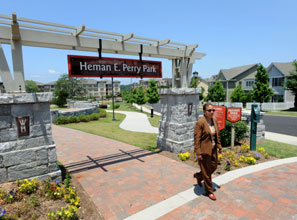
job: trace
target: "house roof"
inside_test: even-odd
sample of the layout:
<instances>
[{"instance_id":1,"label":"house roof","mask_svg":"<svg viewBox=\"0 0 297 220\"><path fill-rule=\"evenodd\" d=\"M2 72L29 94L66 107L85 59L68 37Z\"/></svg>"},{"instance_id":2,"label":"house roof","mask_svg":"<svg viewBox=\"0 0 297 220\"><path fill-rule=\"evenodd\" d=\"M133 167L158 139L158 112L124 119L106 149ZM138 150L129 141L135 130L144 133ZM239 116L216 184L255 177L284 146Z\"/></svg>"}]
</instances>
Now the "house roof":
<instances>
[{"instance_id":1,"label":"house roof","mask_svg":"<svg viewBox=\"0 0 297 220\"><path fill-rule=\"evenodd\" d=\"M287 76L291 75L288 73L295 70L295 67L293 66L293 62L279 63L281 62L272 62L267 69L268 70L269 70L273 67L271 66L274 66L281 72L286 76Z\"/></svg>"},{"instance_id":2,"label":"house roof","mask_svg":"<svg viewBox=\"0 0 297 220\"><path fill-rule=\"evenodd\" d=\"M232 68L228 69L222 69L221 68L220 73L222 73L226 80L230 80L235 78L235 77L248 70L254 67L255 66L257 66L257 64L249 64L251 65L246 65Z\"/></svg>"}]
</instances>

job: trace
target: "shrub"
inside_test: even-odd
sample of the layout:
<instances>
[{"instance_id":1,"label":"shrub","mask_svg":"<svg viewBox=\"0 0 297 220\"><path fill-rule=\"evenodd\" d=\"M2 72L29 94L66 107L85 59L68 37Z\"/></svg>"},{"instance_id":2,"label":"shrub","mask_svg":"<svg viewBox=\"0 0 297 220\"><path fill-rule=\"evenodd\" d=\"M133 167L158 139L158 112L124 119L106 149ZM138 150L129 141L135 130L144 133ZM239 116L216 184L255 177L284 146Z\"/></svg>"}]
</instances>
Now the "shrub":
<instances>
[{"instance_id":1,"label":"shrub","mask_svg":"<svg viewBox=\"0 0 297 220\"><path fill-rule=\"evenodd\" d=\"M99 104L99 108L106 109L107 109L107 104Z\"/></svg>"},{"instance_id":2,"label":"shrub","mask_svg":"<svg viewBox=\"0 0 297 220\"><path fill-rule=\"evenodd\" d=\"M117 103L115 104L114 105L115 110L116 109L120 107L120 105L121 104Z\"/></svg>"},{"instance_id":3,"label":"shrub","mask_svg":"<svg viewBox=\"0 0 297 220\"><path fill-rule=\"evenodd\" d=\"M106 117L107 113L106 114L106 110L102 109L99 109L99 117L102 118Z\"/></svg>"},{"instance_id":4,"label":"shrub","mask_svg":"<svg viewBox=\"0 0 297 220\"><path fill-rule=\"evenodd\" d=\"M225 125L225 129L221 130L219 134L220 134L220 137L222 146L229 146L231 143L231 126L232 126L231 122L227 121L226 121ZM248 131L248 127L244 122L240 121L239 121L235 123L235 142L240 142L238 141L244 140L245 136Z\"/></svg>"},{"instance_id":5,"label":"shrub","mask_svg":"<svg viewBox=\"0 0 297 220\"><path fill-rule=\"evenodd\" d=\"M80 122L87 122L88 120L86 116L87 115L81 115L79 116L78 117Z\"/></svg>"},{"instance_id":6,"label":"shrub","mask_svg":"<svg viewBox=\"0 0 297 220\"><path fill-rule=\"evenodd\" d=\"M98 120L99 118L99 113L92 113L94 114L89 115L92 121L93 120Z\"/></svg>"},{"instance_id":7,"label":"shrub","mask_svg":"<svg viewBox=\"0 0 297 220\"><path fill-rule=\"evenodd\" d=\"M68 117L63 116L56 118L56 119L54 123L58 125L61 124L65 124L69 123Z\"/></svg>"},{"instance_id":8,"label":"shrub","mask_svg":"<svg viewBox=\"0 0 297 220\"><path fill-rule=\"evenodd\" d=\"M78 123L79 122L79 118L76 116L71 116L68 118L68 122L71 123Z\"/></svg>"}]
</instances>

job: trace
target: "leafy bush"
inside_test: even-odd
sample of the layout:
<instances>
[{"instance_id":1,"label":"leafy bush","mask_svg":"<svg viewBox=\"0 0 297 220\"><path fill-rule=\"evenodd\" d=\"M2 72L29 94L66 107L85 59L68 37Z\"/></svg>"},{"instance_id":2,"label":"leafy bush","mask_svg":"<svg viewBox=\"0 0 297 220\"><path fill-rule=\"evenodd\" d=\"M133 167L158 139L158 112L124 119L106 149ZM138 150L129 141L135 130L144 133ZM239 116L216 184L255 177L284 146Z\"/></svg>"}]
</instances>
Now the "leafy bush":
<instances>
[{"instance_id":1,"label":"leafy bush","mask_svg":"<svg viewBox=\"0 0 297 220\"><path fill-rule=\"evenodd\" d=\"M76 123L80 122L78 117L76 116L72 116L68 117L68 122L71 123Z\"/></svg>"},{"instance_id":2,"label":"leafy bush","mask_svg":"<svg viewBox=\"0 0 297 220\"><path fill-rule=\"evenodd\" d=\"M78 116L78 117L81 123L82 122L87 122L88 120L86 116L87 115L82 115Z\"/></svg>"},{"instance_id":3,"label":"leafy bush","mask_svg":"<svg viewBox=\"0 0 297 220\"><path fill-rule=\"evenodd\" d=\"M106 110L102 109L99 109L99 117L102 118L106 117L107 113L106 114Z\"/></svg>"},{"instance_id":4,"label":"leafy bush","mask_svg":"<svg viewBox=\"0 0 297 220\"><path fill-rule=\"evenodd\" d=\"M92 119L90 120L98 120L99 118L99 113L94 113L88 116Z\"/></svg>"},{"instance_id":5,"label":"leafy bush","mask_svg":"<svg viewBox=\"0 0 297 220\"><path fill-rule=\"evenodd\" d=\"M68 117L63 116L56 118L56 119L54 123L58 125L61 124L65 124L69 123Z\"/></svg>"},{"instance_id":6,"label":"leafy bush","mask_svg":"<svg viewBox=\"0 0 297 220\"><path fill-rule=\"evenodd\" d=\"M115 104L114 105L115 110L116 109L120 107L120 105L121 104L117 103Z\"/></svg>"},{"instance_id":7,"label":"leafy bush","mask_svg":"<svg viewBox=\"0 0 297 220\"><path fill-rule=\"evenodd\" d=\"M240 121L239 121L235 123L235 142L237 142L237 143L245 138L246 134L248 131L248 127L244 122ZM225 129L221 130L220 133L220 137L222 146L229 146L231 143L231 126L232 126L231 122L227 121L226 120Z\"/></svg>"}]
</instances>

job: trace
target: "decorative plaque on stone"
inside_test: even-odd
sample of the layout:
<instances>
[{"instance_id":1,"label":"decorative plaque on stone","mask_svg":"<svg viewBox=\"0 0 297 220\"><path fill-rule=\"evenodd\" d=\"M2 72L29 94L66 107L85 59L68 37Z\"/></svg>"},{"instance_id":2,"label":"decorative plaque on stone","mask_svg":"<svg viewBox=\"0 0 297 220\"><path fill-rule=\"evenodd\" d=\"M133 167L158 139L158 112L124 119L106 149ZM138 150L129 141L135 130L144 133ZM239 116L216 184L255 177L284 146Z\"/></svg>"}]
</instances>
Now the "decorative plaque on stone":
<instances>
[{"instance_id":1,"label":"decorative plaque on stone","mask_svg":"<svg viewBox=\"0 0 297 220\"><path fill-rule=\"evenodd\" d=\"M17 124L18 130L18 135L19 137L24 136L29 136L30 134L30 117L28 116L24 117L16 117Z\"/></svg>"}]
</instances>

